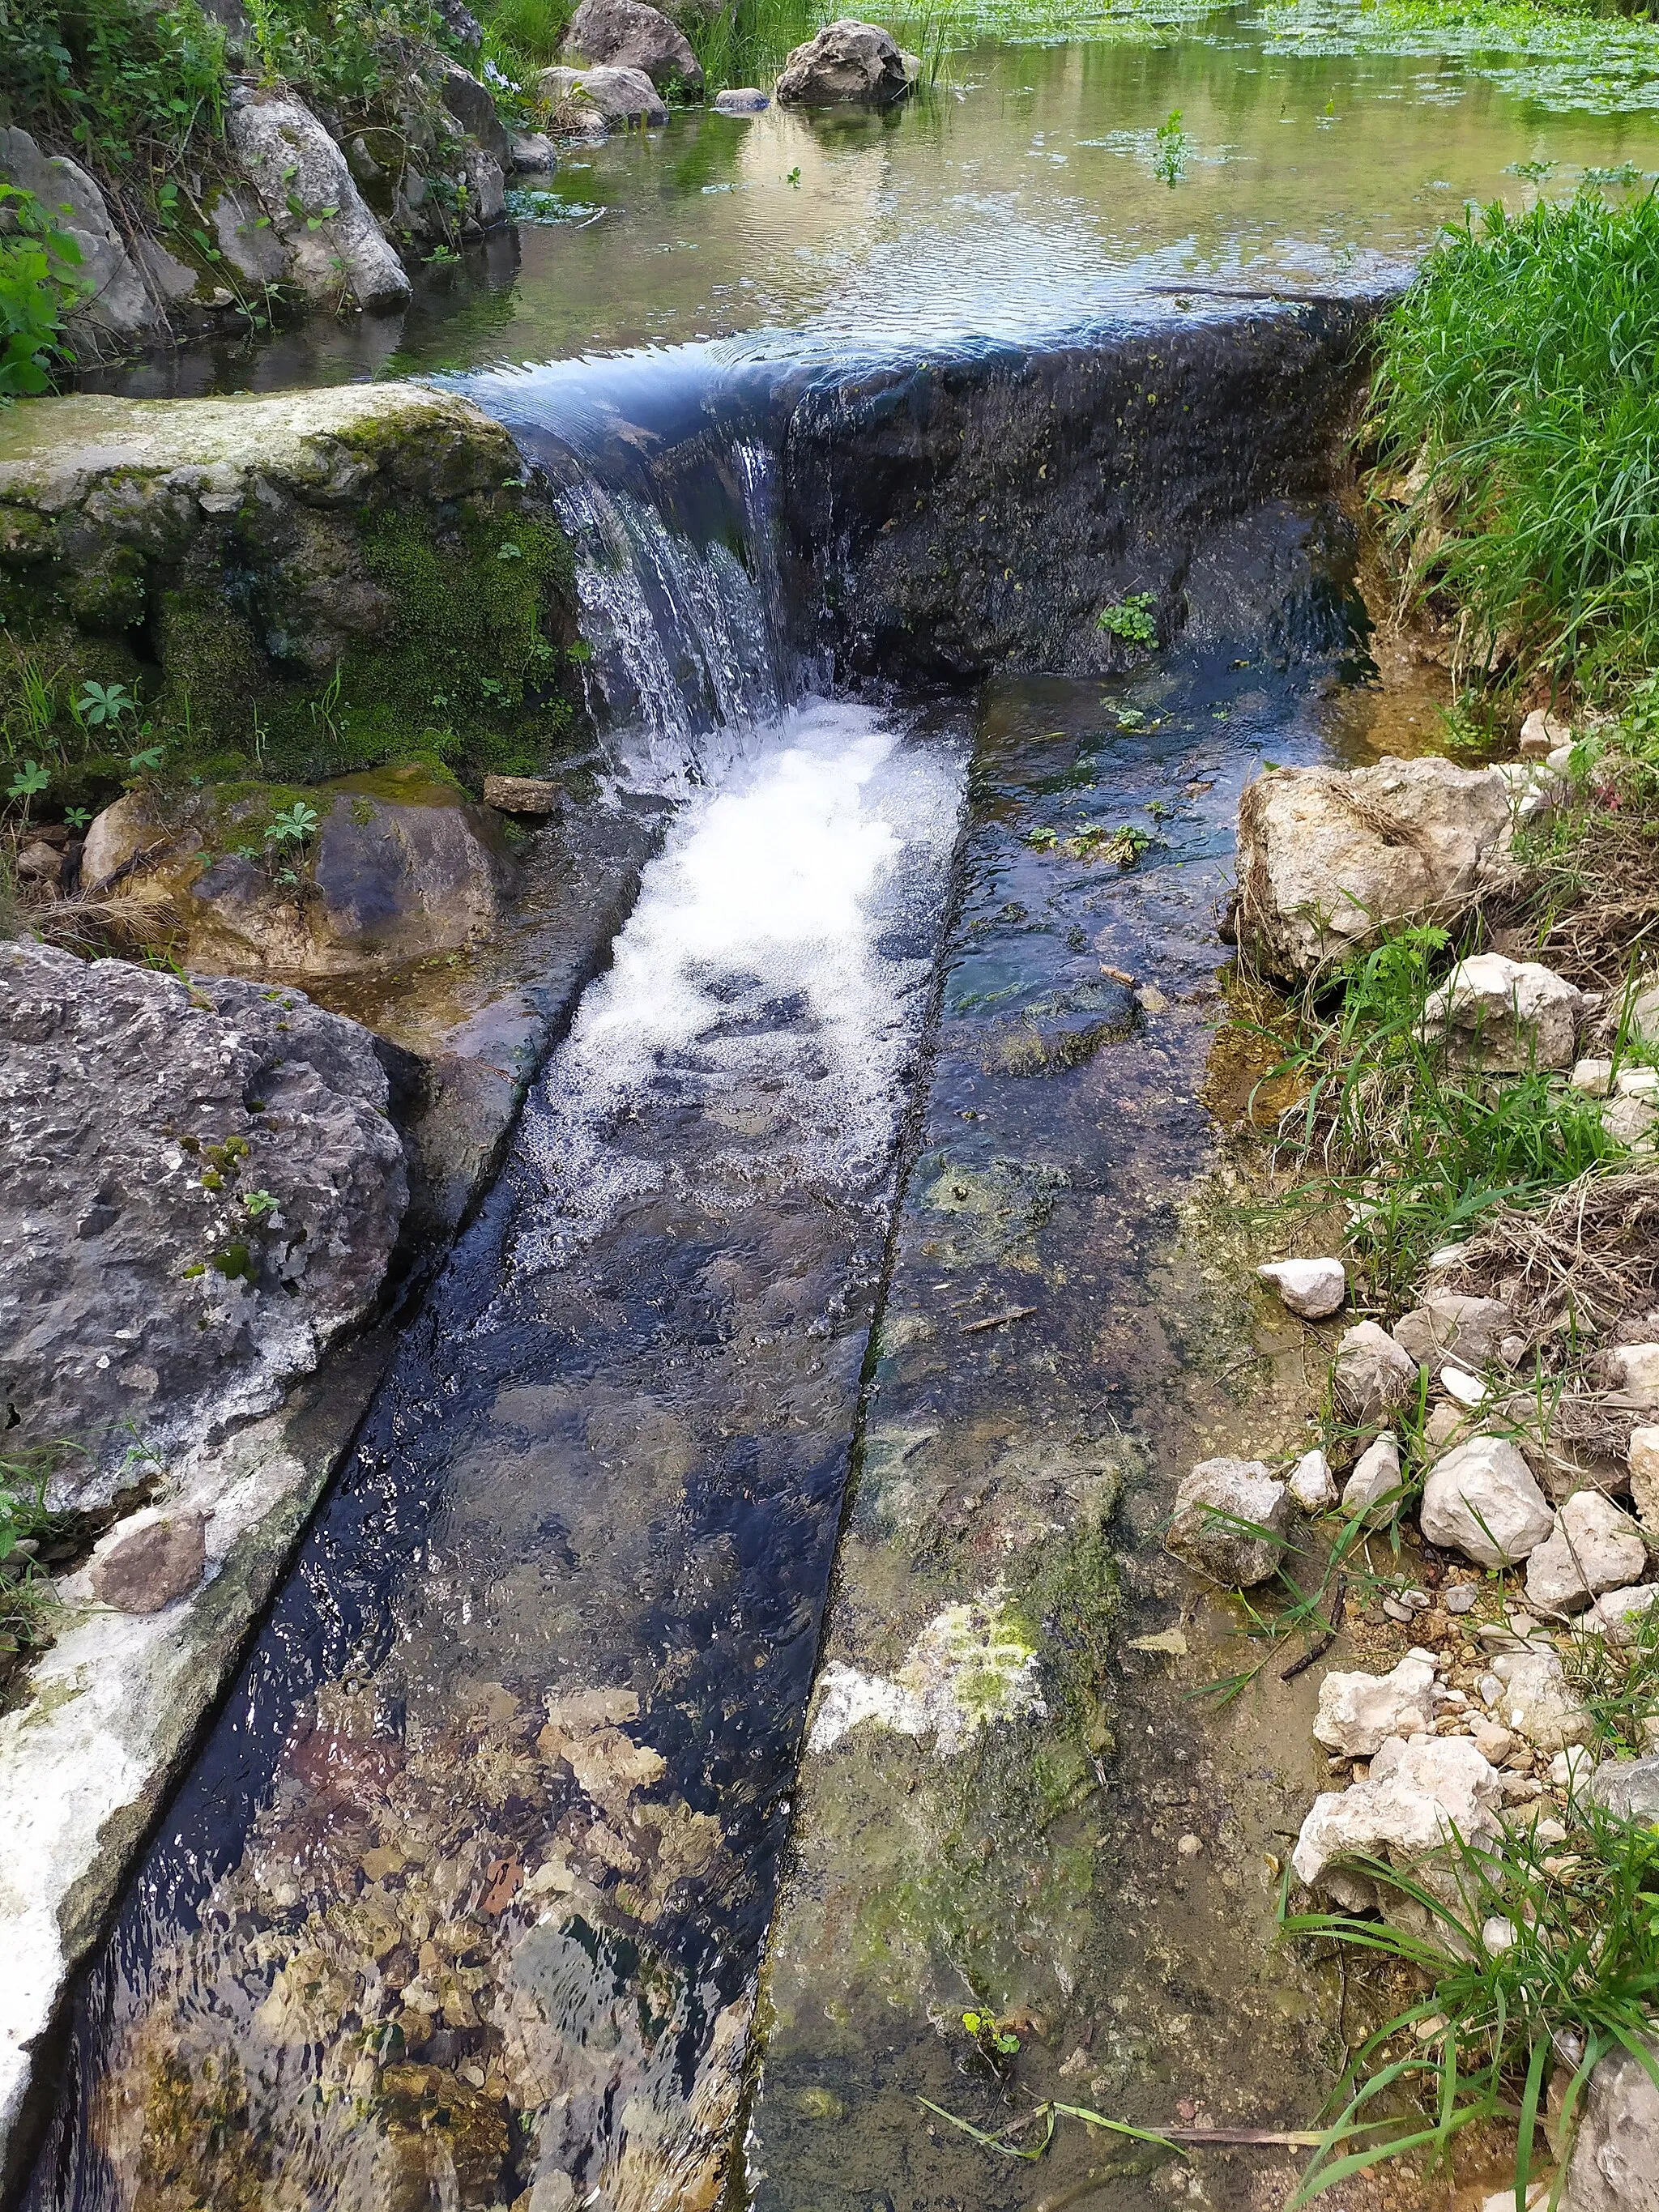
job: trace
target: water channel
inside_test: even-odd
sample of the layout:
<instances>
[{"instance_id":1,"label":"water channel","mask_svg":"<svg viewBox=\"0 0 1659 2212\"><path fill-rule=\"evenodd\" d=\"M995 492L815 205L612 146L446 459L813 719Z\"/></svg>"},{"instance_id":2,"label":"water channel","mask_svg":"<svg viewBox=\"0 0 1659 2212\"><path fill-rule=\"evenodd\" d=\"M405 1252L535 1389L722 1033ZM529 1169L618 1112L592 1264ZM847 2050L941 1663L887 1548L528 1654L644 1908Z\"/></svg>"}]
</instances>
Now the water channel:
<instances>
[{"instance_id":1,"label":"water channel","mask_svg":"<svg viewBox=\"0 0 1659 2212\"><path fill-rule=\"evenodd\" d=\"M1279 55L1231 15L1162 45L971 49L914 108L882 118L688 117L567 163L536 220L399 321L180 360L137 389L224 390L415 370L447 374L509 426L571 531L606 768L595 807L628 807L655 842L635 902L533 1090L502 1176L410 1327L357 1444L77 1997L29 2211L662 2212L750 2203L780 2212L1145 2204L1150 2169L1078 2128L1038 2166L994 2160L917 2100L994 2125L1011 2096L960 2027L981 2005L1019 2034L1018 2100L1066 2095L1144 2125L1190 2106L1259 2124L1304 2124L1331 2070L1326 1998L1269 1934L1278 1856L1315 1780L1299 1690L1216 1714L1137 1638L1179 1620L1198 1664L1231 1633L1159 1558L1155 1533L1173 1477L1206 1449L1287 1443L1303 1416L1298 1340L1263 1333L1217 1134L1221 902L1237 792L1262 761L1359 757L1420 738L1376 690L1335 452L1365 313L1466 193L1526 195L1513 165L1651 160L1653 118L1547 111L1452 60ZM1265 2204L1284 2172L1241 2152L1176 2179L1192 2202ZM1092 611L1134 583L1158 595L1161 649L1136 659L1102 638ZM1176 189L1151 175L1152 131L1177 106L1195 150Z\"/></svg>"}]
</instances>

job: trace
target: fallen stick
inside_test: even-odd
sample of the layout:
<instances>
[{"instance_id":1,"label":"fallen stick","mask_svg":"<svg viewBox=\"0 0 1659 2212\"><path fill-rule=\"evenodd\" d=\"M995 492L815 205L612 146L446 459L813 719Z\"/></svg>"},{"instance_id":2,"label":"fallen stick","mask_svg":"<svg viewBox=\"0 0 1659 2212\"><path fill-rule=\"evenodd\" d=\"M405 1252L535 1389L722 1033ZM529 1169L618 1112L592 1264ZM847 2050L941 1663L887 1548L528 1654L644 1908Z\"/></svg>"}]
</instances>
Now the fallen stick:
<instances>
[{"instance_id":1,"label":"fallen stick","mask_svg":"<svg viewBox=\"0 0 1659 2212\"><path fill-rule=\"evenodd\" d=\"M1331 1610L1330 1626L1318 1637L1307 1650L1281 1672L1281 1681L1289 1681L1306 1670L1328 1650L1342 1622L1346 1604L1346 1581L1339 1579L1336 1596Z\"/></svg>"},{"instance_id":2,"label":"fallen stick","mask_svg":"<svg viewBox=\"0 0 1659 2212\"><path fill-rule=\"evenodd\" d=\"M959 1333L966 1334L982 1332L1035 1314L1038 1310L1034 1305L1012 1309L963 1325Z\"/></svg>"}]
</instances>

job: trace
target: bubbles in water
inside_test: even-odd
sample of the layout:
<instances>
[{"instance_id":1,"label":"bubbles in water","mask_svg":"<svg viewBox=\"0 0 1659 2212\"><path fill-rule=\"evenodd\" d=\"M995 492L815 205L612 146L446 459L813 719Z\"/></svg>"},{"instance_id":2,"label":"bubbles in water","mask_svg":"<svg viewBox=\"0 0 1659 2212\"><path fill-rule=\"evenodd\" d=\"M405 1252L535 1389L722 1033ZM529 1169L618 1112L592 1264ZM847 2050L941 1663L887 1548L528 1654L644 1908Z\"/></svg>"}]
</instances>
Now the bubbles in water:
<instances>
[{"instance_id":1,"label":"bubbles in water","mask_svg":"<svg viewBox=\"0 0 1659 2212\"><path fill-rule=\"evenodd\" d=\"M613 969L588 992L571 1036L550 1068L526 1138L551 1200L538 1236L520 1244L519 1264L550 1263L631 1199L663 1188L679 1173L729 1194L759 1148L774 1174L781 1150L799 1182L846 1188L878 1169L892 1138L894 1091L917 1027L908 1000L927 978L922 909L931 919L959 804L960 763L952 752L908 744L864 707L813 699L755 733L720 787L687 799L616 947Z\"/></svg>"}]
</instances>

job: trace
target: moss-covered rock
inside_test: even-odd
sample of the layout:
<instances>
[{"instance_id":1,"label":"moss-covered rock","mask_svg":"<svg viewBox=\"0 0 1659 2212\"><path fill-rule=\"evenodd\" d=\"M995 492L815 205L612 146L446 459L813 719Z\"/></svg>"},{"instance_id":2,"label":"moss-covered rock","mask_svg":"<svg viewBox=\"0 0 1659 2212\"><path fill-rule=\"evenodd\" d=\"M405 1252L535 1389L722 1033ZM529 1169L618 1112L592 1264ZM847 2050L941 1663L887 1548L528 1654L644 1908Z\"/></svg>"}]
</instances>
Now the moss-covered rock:
<instances>
[{"instance_id":1,"label":"moss-covered rock","mask_svg":"<svg viewBox=\"0 0 1659 2212\"><path fill-rule=\"evenodd\" d=\"M10 757L38 759L52 775L46 809L112 798L134 754L160 750L162 778L274 776L301 783L416 757L445 763L473 790L489 769L528 773L554 762L568 744L574 711L567 649L576 641L571 553L550 500L531 482L507 432L465 399L410 384L260 397L152 403L87 394L21 404L0 420L0 709ZM120 686L112 711L100 712L87 684Z\"/></svg>"}]
</instances>

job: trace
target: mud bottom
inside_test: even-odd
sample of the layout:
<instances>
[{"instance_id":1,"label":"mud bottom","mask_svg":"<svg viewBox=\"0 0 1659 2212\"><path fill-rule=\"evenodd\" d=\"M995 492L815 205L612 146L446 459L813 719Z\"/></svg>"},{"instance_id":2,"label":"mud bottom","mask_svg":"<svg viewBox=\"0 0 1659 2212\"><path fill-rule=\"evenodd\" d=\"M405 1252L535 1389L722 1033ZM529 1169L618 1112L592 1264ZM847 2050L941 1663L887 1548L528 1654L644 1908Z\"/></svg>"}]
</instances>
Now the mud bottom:
<instances>
[{"instance_id":1,"label":"mud bottom","mask_svg":"<svg viewBox=\"0 0 1659 2212\"><path fill-rule=\"evenodd\" d=\"M1297 1326L1270 1323L1249 1285L1250 1222L1203 1101L1222 1003L1216 922L1239 786L1262 762L1316 758L1334 712L1361 749L1365 719L1346 696L1220 652L1134 684L1002 681L988 687L978 735L966 902L954 939L921 1154L905 1194L856 1492L843 1544L762 2005L765 2052L748 2150L752 2200L769 2212L922 2212L1147 2201L1146 2191L1240 2207L1284 2202L1285 2152L1202 2153L1191 2165L1066 2120L1041 2163L995 2155L924 2107L922 2098L989 2131L1053 2098L1138 2124L1306 2125L1330 2077L1328 2023L1292 1955L1272 1938L1279 1860L1315 1784L1308 1685L1266 1681L1228 1708L1193 1693L1241 1662L1236 1617L1197 1598L1157 1541L1175 1480L1199 1456L1288 1449L1309 1409Z\"/></svg>"}]
</instances>

